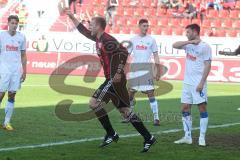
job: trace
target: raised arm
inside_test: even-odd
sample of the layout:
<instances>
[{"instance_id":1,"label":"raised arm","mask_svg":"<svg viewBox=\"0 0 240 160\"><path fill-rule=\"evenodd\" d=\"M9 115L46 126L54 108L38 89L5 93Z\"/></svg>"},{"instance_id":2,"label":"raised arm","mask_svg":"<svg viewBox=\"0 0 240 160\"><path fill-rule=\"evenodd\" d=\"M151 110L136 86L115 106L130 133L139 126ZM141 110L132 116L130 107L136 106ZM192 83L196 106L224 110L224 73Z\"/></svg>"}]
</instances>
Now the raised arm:
<instances>
[{"instance_id":1,"label":"raised arm","mask_svg":"<svg viewBox=\"0 0 240 160\"><path fill-rule=\"evenodd\" d=\"M96 37L91 35L91 31L87 29L84 25L75 18L70 9L66 9L65 11L66 13L72 21L77 29L78 29L79 32L89 39L94 40L92 41L96 41Z\"/></svg>"},{"instance_id":2,"label":"raised arm","mask_svg":"<svg viewBox=\"0 0 240 160\"><path fill-rule=\"evenodd\" d=\"M172 46L174 47L172 48L179 49L183 49L184 46L188 44L196 44L200 43L201 40L199 39L195 39L197 40L185 41L181 41L175 42Z\"/></svg>"}]
</instances>

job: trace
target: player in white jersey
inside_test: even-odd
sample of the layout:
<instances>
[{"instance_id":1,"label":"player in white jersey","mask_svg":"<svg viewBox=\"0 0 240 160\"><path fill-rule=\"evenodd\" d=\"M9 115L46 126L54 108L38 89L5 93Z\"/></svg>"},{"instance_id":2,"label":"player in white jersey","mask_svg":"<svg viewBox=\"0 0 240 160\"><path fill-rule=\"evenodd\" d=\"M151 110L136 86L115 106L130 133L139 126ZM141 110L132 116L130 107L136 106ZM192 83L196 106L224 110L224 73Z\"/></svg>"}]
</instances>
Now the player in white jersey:
<instances>
[{"instance_id":1,"label":"player in white jersey","mask_svg":"<svg viewBox=\"0 0 240 160\"><path fill-rule=\"evenodd\" d=\"M158 104L154 94L154 84L153 82L154 78L158 81L160 78L160 66L158 52L158 48L155 39L149 35L147 35L147 32L149 27L148 20L146 19L141 19L139 22L139 26L140 34L130 39L131 45L131 47L129 47L129 54L130 52L132 56L131 63L131 68L129 76L129 94L131 107L133 108L134 104L134 96L137 91L142 91L140 92L146 93L149 99L151 109L153 113L154 120L154 124L155 126L159 126L160 124L158 112ZM155 77L153 76L151 59L152 55L154 58L155 64L157 71L157 73Z\"/></svg>"},{"instance_id":2,"label":"player in white jersey","mask_svg":"<svg viewBox=\"0 0 240 160\"><path fill-rule=\"evenodd\" d=\"M192 128L191 105L198 105L199 110L200 114L200 127L199 146L206 146L205 137L206 132L208 123L207 100L207 78L211 68L212 53L211 48L209 45L201 40L199 35L200 31L199 25L195 24L191 24L186 27L186 35L189 41L180 41L173 44L173 48L180 49L184 49L186 53L186 62L185 71L181 101L182 105L182 115L183 127L185 132L185 136L181 139L174 142L174 143L179 144L185 143L188 144L192 144L191 130Z\"/></svg>"},{"instance_id":3,"label":"player in white jersey","mask_svg":"<svg viewBox=\"0 0 240 160\"><path fill-rule=\"evenodd\" d=\"M16 31L18 26L19 19L18 17L14 15L10 15L8 18L8 31L4 31L0 33L0 106L6 92L8 92L8 100L6 104L5 111L5 119L3 124L3 128L7 130L13 130L13 128L10 123L11 118L13 113L15 98L16 93L20 88L21 82L25 81L26 75L26 60L27 62L26 53L26 43L25 36L19 32Z\"/></svg>"}]
</instances>

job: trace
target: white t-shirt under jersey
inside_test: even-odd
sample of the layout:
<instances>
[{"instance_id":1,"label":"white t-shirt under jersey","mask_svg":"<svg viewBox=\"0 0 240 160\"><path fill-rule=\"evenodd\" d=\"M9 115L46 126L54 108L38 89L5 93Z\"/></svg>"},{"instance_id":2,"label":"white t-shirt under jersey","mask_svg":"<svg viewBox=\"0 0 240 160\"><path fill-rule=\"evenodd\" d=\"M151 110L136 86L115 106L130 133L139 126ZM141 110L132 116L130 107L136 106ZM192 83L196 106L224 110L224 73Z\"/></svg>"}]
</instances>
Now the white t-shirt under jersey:
<instances>
[{"instance_id":1,"label":"white t-shirt under jersey","mask_svg":"<svg viewBox=\"0 0 240 160\"><path fill-rule=\"evenodd\" d=\"M183 49L185 50L186 54L185 70L184 81L185 84L193 85L197 86L200 82L203 74L204 68L204 61L211 60L212 58L212 52L211 48L208 44L204 42L200 42L198 45L190 44L184 46Z\"/></svg>"},{"instance_id":2,"label":"white t-shirt under jersey","mask_svg":"<svg viewBox=\"0 0 240 160\"><path fill-rule=\"evenodd\" d=\"M21 55L21 51L26 50L26 40L24 35L19 32L15 32L17 33L13 36L12 36L6 31L4 31L0 33L0 73L20 73L22 70Z\"/></svg>"},{"instance_id":3,"label":"white t-shirt under jersey","mask_svg":"<svg viewBox=\"0 0 240 160\"><path fill-rule=\"evenodd\" d=\"M132 63L147 63L149 62L151 57L153 54L158 52L158 48L155 39L148 35L142 37L138 35L130 39L130 41L132 44L132 46L128 49L129 53L131 53L133 60L132 58Z\"/></svg>"}]
</instances>

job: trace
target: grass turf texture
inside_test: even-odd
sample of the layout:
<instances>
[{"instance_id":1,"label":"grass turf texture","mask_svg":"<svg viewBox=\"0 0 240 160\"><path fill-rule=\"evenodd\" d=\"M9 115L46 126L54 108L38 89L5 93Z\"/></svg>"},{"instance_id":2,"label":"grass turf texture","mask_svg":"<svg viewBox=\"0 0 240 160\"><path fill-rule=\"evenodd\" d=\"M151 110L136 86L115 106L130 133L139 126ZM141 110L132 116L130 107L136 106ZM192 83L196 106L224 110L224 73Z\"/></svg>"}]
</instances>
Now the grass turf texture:
<instances>
[{"instance_id":1,"label":"grass turf texture","mask_svg":"<svg viewBox=\"0 0 240 160\"><path fill-rule=\"evenodd\" d=\"M12 160L23 159L28 160L39 159L47 159L51 160L58 159L138 159L195 159L193 160L202 159L238 159L240 155L239 151L240 147L240 125L224 128L208 129L207 140L208 146L204 148L197 145L198 130L193 132L194 141L194 145L177 145L173 144L174 140L181 138L183 132L156 135L158 142L145 156L139 153L143 146L143 140L141 136L135 137L121 138L117 144L114 144L107 148L103 149L98 148L100 140L88 142L32 149L22 149L11 151L6 151L0 152L0 159ZM87 93L89 96L71 95L56 92L49 87L49 76L43 75L29 75L21 90L17 95L15 110L12 120L12 124L15 128L14 132L0 131L1 144L0 142L0 149L4 148L39 144L55 142L68 141L79 139L100 137L106 134L96 119L83 122L78 121L74 122L63 121L57 118L55 114L55 107L58 102L65 99L72 99L74 102L70 110L74 113L84 112L89 110L87 105L91 92ZM239 84L218 83L209 83L209 103L208 107L209 117L209 125L214 125L240 122L240 112L236 109L240 107L239 101L240 97L240 88ZM160 114L162 123L160 127L154 127L152 124L151 112L147 98L137 98L137 103L134 111L139 114L147 127L151 132L155 132L178 128L182 128L180 109L180 99L182 82L174 81L167 81L173 86L173 90L166 94L157 97L160 108ZM109 115L114 128L121 135L132 134L137 133L130 124L124 124L120 123L121 119L119 112L116 110L112 110ZM99 78L94 82L84 82L83 77L73 76L69 76L66 80L66 84L80 86L90 87L92 93L105 79ZM193 127L199 127L199 114L196 106L192 108L193 114ZM2 103L0 115L0 120L3 120L4 114L3 107L7 98ZM56 85L62 86L57 83Z\"/></svg>"}]
</instances>

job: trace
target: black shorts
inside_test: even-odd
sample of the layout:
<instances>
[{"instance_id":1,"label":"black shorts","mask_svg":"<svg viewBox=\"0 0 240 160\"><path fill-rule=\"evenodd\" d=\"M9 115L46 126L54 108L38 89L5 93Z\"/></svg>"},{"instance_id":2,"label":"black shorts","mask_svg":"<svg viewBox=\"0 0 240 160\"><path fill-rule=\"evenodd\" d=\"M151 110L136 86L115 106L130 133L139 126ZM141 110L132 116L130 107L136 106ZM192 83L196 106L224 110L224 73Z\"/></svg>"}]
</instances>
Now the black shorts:
<instances>
[{"instance_id":1,"label":"black shorts","mask_svg":"<svg viewBox=\"0 0 240 160\"><path fill-rule=\"evenodd\" d=\"M106 104L111 100L113 103L117 108L126 107L130 107L130 104L128 92L126 86L126 79L123 79L121 82L117 83L113 83L112 80L107 80L109 79L105 80L103 84L96 90L92 97L97 99L97 101L105 102Z\"/></svg>"}]
</instances>

